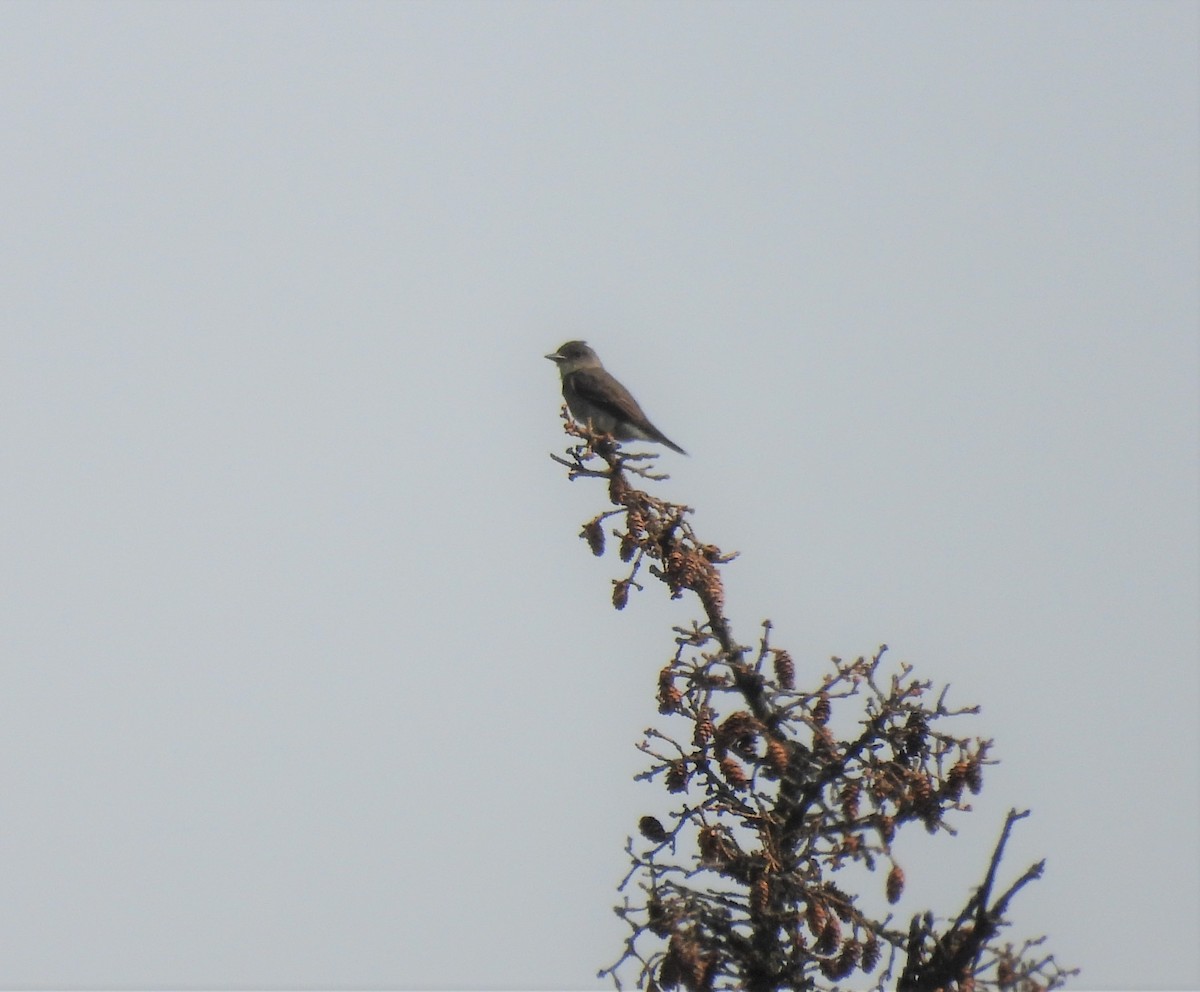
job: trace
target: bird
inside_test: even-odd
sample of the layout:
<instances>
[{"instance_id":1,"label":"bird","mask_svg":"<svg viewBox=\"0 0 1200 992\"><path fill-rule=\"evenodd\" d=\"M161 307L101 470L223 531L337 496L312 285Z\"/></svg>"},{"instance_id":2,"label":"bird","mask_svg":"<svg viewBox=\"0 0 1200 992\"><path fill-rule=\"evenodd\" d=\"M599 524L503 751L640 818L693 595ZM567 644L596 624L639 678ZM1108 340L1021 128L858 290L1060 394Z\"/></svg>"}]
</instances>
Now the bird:
<instances>
[{"instance_id":1,"label":"bird","mask_svg":"<svg viewBox=\"0 0 1200 992\"><path fill-rule=\"evenodd\" d=\"M660 443L681 454L688 454L652 424L630 392L606 370L595 351L583 341L574 340L563 343L556 352L543 356L556 363L562 379L563 395L571 415L578 421L589 424L593 430L611 435L620 441L639 440Z\"/></svg>"}]
</instances>

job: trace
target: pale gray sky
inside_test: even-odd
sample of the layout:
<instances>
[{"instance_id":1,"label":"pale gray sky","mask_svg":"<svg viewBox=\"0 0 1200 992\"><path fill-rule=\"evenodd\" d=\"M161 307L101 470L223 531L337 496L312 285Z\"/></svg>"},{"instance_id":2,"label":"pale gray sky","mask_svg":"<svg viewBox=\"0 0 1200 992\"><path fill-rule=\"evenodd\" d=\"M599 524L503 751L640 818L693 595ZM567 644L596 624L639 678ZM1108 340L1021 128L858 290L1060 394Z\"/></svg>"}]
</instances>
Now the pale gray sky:
<instances>
[{"instance_id":1,"label":"pale gray sky","mask_svg":"<svg viewBox=\"0 0 1200 992\"><path fill-rule=\"evenodd\" d=\"M1041 933L1086 988L1200 986L1198 810L1198 8L1194 2L754 5L606 3L62 4L0 6L3 571L0 726L0 984L7 986L376 986L602 988L594 973L619 955L622 926L612 913L625 838L659 791L633 782L640 730L656 721L653 679L692 609L651 590L619 615L607 604L614 562L594 560L575 534L604 503L601 487L566 483L546 453L560 449L558 376L542 355L570 337L587 338L690 459L668 455L664 495L695 506L702 537L744 554L727 572L730 618L744 641L767 615L804 670L881 644L983 711L972 732L996 738L1000 764L958 838L901 852L911 882L899 911L956 909L981 872L1008 806L1030 807L1005 866L1012 877L1044 855L1048 874L1015 902L1013 938Z\"/></svg>"}]
</instances>

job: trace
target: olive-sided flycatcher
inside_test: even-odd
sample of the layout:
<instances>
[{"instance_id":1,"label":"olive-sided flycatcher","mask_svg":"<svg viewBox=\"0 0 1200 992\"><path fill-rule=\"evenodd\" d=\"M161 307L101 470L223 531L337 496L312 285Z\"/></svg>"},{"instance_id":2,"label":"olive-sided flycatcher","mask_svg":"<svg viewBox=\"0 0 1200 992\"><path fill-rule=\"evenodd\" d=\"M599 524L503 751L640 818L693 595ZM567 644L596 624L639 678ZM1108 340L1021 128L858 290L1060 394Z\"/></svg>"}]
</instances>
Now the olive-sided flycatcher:
<instances>
[{"instance_id":1,"label":"olive-sided flycatcher","mask_svg":"<svg viewBox=\"0 0 1200 992\"><path fill-rule=\"evenodd\" d=\"M668 438L651 423L629 391L605 369L596 353L584 341L569 341L555 352L544 357L555 362L562 377L563 395L570 413L578 421L589 424L597 432L610 434L619 441L640 440L660 443L682 454L687 453Z\"/></svg>"}]
</instances>

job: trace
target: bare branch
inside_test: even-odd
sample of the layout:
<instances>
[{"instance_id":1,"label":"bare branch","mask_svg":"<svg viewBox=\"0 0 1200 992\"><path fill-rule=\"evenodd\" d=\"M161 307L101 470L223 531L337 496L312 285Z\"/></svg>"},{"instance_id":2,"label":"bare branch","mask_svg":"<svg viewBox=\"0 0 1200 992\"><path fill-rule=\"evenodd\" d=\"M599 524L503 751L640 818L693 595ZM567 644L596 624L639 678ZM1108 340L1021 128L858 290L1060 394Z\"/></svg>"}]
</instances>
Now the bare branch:
<instances>
[{"instance_id":1,"label":"bare branch","mask_svg":"<svg viewBox=\"0 0 1200 992\"><path fill-rule=\"evenodd\" d=\"M994 942L1015 893L1042 874L1044 862L1033 865L994 901L997 874L1012 827L1029 813L1010 810L980 886L957 915L941 922L929 911L912 916L907 932L860 910L856 896L836 886L830 874L852 862L886 875L879 885L892 903L902 898L906 875L891 853L896 833L918 823L931 833L954 831L953 819L970 811L963 794L980 792L991 742L959 735L956 722L979 712L979 706L950 707L949 688L916 678L911 664L889 662L885 644L871 656L804 667L811 684L796 686L798 665L789 652L771 643L772 624L764 620L756 647L739 644L726 617L722 567L735 557L700 539L691 523L692 508L657 498L631 481L665 479L649 470L654 456L624 452L613 439L568 421L565 430L580 442L553 459L573 478L605 479L611 506L586 522L581 533L595 555L604 555L610 533L630 571L613 582L613 604L624 608L641 568L674 598L694 596L700 617L675 629L674 655L655 673L654 699L665 729L649 728L638 746L650 762L636 779L661 783L677 808L642 817L625 850L631 866L618 887L625 897L615 911L629 928L621 957L599 975L648 989L828 990L891 983L904 992L990 988L1026 992L1057 990L1071 976L1029 940L1019 948ZM845 725L850 716L861 729L843 740L830 728Z\"/></svg>"}]
</instances>

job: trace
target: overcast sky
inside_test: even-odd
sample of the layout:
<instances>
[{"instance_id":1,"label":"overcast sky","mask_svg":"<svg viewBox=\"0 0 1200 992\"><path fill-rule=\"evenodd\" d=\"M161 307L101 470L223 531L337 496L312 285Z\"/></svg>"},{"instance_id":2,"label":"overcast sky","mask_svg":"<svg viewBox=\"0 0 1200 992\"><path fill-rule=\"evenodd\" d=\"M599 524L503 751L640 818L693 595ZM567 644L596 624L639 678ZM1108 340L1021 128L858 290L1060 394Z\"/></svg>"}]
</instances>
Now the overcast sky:
<instances>
[{"instance_id":1,"label":"overcast sky","mask_svg":"<svg viewBox=\"0 0 1200 992\"><path fill-rule=\"evenodd\" d=\"M0 7L2 552L0 750L0 984L7 986L334 986L602 988L595 971L619 956L623 930L611 911L636 817L664 801L656 786L634 783L641 729L656 722L654 677L695 608L651 588L618 614L608 605L615 560L593 558L576 534L606 504L603 486L563 480L557 373L541 356L569 338L586 338L690 458L665 453L661 495L694 506L701 538L743 554L726 572L729 617L745 643L768 616L805 676L882 644L983 714L962 733L996 738L998 765L957 837L898 850L910 881L899 912L956 910L978 880L1008 807L1032 808L1011 842L1005 878L1046 856L1047 874L1014 902L1012 939L1039 934L1091 989L1200 986L1198 580L1198 8L1194 2L754 4L596 3L6 3Z\"/></svg>"}]
</instances>

